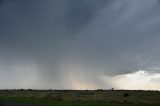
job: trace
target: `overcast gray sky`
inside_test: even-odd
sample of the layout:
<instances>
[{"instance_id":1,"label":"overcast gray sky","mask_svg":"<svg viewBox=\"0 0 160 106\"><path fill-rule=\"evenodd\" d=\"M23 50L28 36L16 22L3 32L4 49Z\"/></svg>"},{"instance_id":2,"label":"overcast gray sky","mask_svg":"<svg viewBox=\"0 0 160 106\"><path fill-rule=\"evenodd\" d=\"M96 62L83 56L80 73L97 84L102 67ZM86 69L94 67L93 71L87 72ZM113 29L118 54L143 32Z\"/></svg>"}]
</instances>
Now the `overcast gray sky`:
<instances>
[{"instance_id":1,"label":"overcast gray sky","mask_svg":"<svg viewBox=\"0 0 160 106\"><path fill-rule=\"evenodd\" d=\"M159 75L160 71L160 1L158 0L66 0L0 0L0 83L0 89L24 88L45 89L94 89L101 88L106 89L114 87L125 89L123 86L119 87L112 82L118 78L116 77L130 74L134 76L135 74L140 72L143 77ZM159 88L152 87L152 89L160 89L160 77L156 77L156 83ZM142 87L138 89L146 89L148 88ZM134 89L137 89L136 85ZM150 82L145 82L149 84Z\"/></svg>"}]
</instances>

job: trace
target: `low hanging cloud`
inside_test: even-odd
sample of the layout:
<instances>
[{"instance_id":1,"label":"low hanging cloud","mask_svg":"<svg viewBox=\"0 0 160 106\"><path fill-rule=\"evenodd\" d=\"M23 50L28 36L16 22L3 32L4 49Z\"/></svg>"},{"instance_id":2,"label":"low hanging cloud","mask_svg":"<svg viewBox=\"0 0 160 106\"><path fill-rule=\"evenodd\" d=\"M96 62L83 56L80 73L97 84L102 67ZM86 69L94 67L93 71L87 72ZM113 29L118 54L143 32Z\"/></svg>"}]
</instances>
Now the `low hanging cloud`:
<instances>
[{"instance_id":1,"label":"low hanging cloud","mask_svg":"<svg viewBox=\"0 0 160 106\"><path fill-rule=\"evenodd\" d=\"M74 0L67 1L63 0L46 0L48 1L40 0L0 0L0 69L0 81L5 80L5 82L0 84L0 88L4 89L7 88L27 88L50 89L48 88L57 89L93 89L102 88L106 89L114 87L124 89L131 89L123 86L124 80L128 79L124 76L130 74L134 76L140 70L145 70L144 77L153 76L148 73L155 73L158 75L160 71L160 59L158 59L160 52L159 46L160 44L160 33L159 29L160 25L159 0L106 0L80 0L82 1ZM150 84L151 88L145 85L142 87L138 87L133 84L132 88L137 89L158 89L158 82L153 85L150 81L143 84ZM117 79L118 75L122 81L119 85L116 83ZM101 79L105 76L109 76L108 82Z\"/></svg>"}]
</instances>

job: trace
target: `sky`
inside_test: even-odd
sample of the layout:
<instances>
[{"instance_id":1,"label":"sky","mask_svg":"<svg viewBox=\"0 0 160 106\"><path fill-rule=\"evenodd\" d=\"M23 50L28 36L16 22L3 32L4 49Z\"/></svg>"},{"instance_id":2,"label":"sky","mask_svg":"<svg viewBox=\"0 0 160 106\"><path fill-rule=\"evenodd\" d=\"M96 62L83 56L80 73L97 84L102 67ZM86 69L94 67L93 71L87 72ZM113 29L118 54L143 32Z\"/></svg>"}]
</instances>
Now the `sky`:
<instances>
[{"instance_id":1,"label":"sky","mask_svg":"<svg viewBox=\"0 0 160 106\"><path fill-rule=\"evenodd\" d=\"M160 90L160 11L160 0L66 0L0 0L0 83L0 89L17 89L21 88L28 89L102 89L109 89L113 88L117 89L144 90Z\"/></svg>"}]
</instances>

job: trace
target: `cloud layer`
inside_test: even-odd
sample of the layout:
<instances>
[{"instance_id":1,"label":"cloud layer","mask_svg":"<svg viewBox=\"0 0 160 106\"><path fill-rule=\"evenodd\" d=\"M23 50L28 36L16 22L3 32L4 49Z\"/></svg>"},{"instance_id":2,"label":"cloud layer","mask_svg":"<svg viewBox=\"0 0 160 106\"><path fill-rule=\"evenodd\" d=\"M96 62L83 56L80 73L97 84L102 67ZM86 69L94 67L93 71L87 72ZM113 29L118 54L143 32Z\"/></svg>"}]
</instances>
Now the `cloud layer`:
<instances>
[{"instance_id":1,"label":"cloud layer","mask_svg":"<svg viewBox=\"0 0 160 106\"><path fill-rule=\"evenodd\" d=\"M110 83L113 87L114 88L118 89L133 90L159 90L160 88L160 83L159 85L160 78L160 74L156 73L149 73L143 70L139 70L139 71L132 73L127 74L119 75L113 77L105 76L102 77L102 81L107 82L105 83Z\"/></svg>"},{"instance_id":2,"label":"cloud layer","mask_svg":"<svg viewBox=\"0 0 160 106\"><path fill-rule=\"evenodd\" d=\"M115 86L114 83L110 83L111 79L107 82L100 79L104 76L108 76L112 77L124 74L134 73L135 71L144 70L148 73L153 72L158 74L160 71L160 61L159 57L160 51L159 47L160 43L160 33L159 29L160 25L159 0L106 0L97 1L99 0L72 0L68 1L64 0L46 0L48 1L40 0L1 0L0 3L0 67L0 81L5 83L1 83L0 88L31 88L46 89L50 88L57 89L93 89L102 88L107 89Z\"/></svg>"}]
</instances>

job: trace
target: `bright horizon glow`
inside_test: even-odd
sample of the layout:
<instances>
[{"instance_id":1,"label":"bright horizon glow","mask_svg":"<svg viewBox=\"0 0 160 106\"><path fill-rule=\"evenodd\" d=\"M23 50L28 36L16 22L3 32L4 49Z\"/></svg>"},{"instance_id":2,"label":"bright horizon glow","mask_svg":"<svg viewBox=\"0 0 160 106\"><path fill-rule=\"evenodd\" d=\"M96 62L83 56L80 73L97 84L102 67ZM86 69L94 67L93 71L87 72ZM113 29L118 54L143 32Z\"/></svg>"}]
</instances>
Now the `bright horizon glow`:
<instances>
[{"instance_id":1,"label":"bright horizon glow","mask_svg":"<svg viewBox=\"0 0 160 106\"><path fill-rule=\"evenodd\" d=\"M150 73L144 70L139 70L139 71L132 73L127 74L119 75L109 78L110 79L111 82L110 82L116 90L117 89L133 90L160 90L160 74L158 73ZM104 77L103 76L103 80L108 79L108 78Z\"/></svg>"}]
</instances>

